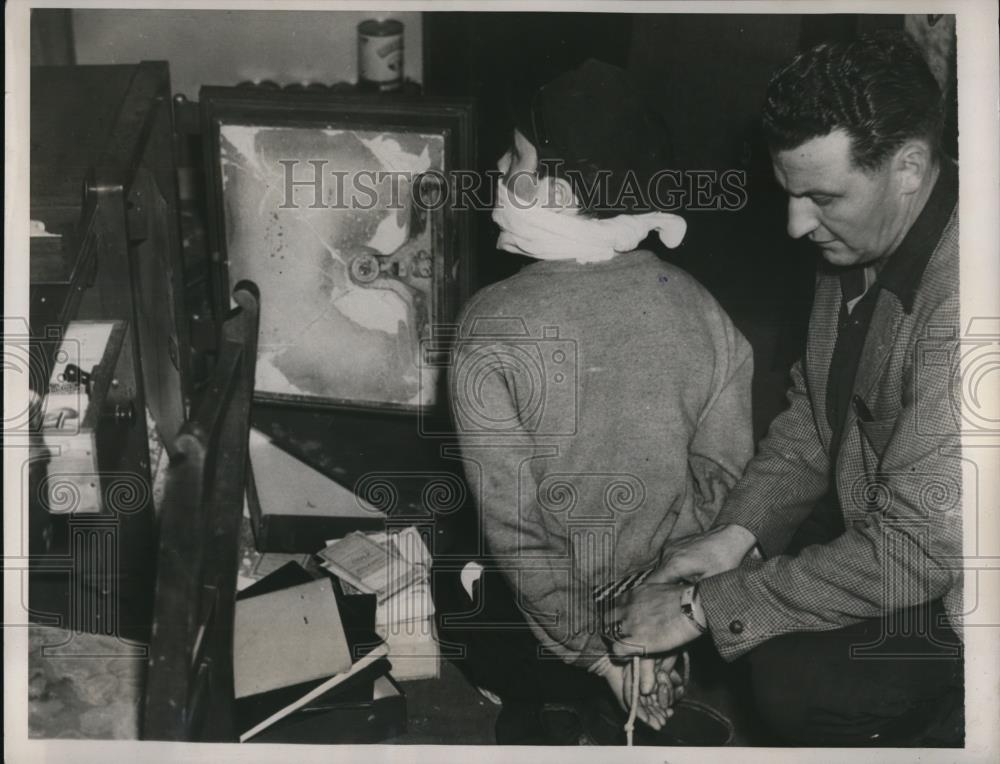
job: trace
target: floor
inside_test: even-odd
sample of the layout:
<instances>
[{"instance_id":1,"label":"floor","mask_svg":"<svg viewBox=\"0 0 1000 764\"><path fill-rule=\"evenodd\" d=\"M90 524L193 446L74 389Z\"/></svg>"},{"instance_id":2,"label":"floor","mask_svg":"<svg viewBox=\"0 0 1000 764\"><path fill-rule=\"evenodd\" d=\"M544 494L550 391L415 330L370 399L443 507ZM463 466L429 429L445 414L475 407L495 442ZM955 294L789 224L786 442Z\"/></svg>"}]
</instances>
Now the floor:
<instances>
[{"instance_id":1,"label":"floor","mask_svg":"<svg viewBox=\"0 0 1000 764\"><path fill-rule=\"evenodd\" d=\"M501 708L488 700L472 686L456 665L446 660L442 665L441 678L401 683L407 695L408 732L385 742L403 744L436 744L495 745L494 727ZM721 661L710 648L703 646L692 651L692 671L689 699L708 705L730 720L735 730L730 745L739 746L751 745L758 741L754 731L758 726L739 699L731 677L723 677ZM642 736L636 739L638 744L656 745L658 740L650 736Z\"/></svg>"},{"instance_id":2,"label":"floor","mask_svg":"<svg viewBox=\"0 0 1000 764\"><path fill-rule=\"evenodd\" d=\"M29 652L28 721L30 738L113 739L136 739L139 731L138 709L142 692L145 662L144 647L109 636L72 632L61 628L32 625L29 630Z\"/></svg>"},{"instance_id":3,"label":"floor","mask_svg":"<svg viewBox=\"0 0 1000 764\"><path fill-rule=\"evenodd\" d=\"M407 744L437 744L494 745L494 727L500 708L480 694L466 679L459 669L446 659L442 664L441 676L437 679L403 682L402 686L407 696L408 728L406 733L386 741L390 743Z\"/></svg>"}]
</instances>

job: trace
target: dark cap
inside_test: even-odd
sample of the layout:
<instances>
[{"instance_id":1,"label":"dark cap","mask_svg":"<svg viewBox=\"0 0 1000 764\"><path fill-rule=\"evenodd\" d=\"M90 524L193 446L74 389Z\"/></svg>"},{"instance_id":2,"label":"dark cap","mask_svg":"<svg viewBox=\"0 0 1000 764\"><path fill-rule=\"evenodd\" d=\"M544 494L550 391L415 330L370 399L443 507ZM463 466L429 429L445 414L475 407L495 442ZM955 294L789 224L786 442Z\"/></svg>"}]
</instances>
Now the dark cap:
<instances>
[{"instance_id":1,"label":"dark cap","mask_svg":"<svg viewBox=\"0 0 1000 764\"><path fill-rule=\"evenodd\" d=\"M574 181L574 172L590 183L599 171L608 172L610 179L607 196L600 194L592 206L595 213L614 214L652 209L653 205L645 198L638 204L626 202L620 209L615 206L630 171L638 182L631 187L646 193L649 178L658 171L668 167L670 160L669 136L665 123L648 106L625 71L619 67L590 58L577 68L564 73L513 102L515 125L536 147L540 160L559 164L558 174Z\"/></svg>"}]
</instances>

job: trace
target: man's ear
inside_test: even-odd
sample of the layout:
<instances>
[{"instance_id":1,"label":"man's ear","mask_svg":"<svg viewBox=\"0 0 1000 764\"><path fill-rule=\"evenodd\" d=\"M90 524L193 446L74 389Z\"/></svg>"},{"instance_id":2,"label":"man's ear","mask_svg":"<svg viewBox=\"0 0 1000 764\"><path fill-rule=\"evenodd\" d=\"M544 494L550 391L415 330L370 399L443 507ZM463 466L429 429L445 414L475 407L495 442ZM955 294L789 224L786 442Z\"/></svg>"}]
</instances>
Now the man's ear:
<instances>
[{"instance_id":1,"label":"man's ear","mask_svg":"<svg viewBox=\"0 0 1000 764\"><path fill-rule=\"evenodd\" d=\"M550 198L559 211L573 209L578 209L579 205L576 198L571 185L566 179L556 176L549 175L547 179L550 185Z\"/></svg>"},{"instance_id":2,"label":"man's ear","mask_svg":"<svg viewBox=\"0 0 1000 764\"><path fill-rule=\"evenodd\" d=\"M933 164L931 151L929 146L924 140L914 139L904 143L896 153L894 159L894 169L898 179L900 192L904 194L910 194L915 193L923 187L924 182L932 172Z\"/></svg>"}]
</instances>

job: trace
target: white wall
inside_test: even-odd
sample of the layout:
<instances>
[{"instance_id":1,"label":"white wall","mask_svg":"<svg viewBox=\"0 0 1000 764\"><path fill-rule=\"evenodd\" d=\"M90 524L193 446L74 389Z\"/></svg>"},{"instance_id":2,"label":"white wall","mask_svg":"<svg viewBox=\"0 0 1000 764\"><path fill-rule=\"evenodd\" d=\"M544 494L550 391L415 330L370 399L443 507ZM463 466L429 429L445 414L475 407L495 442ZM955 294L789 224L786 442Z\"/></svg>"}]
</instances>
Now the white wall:
<instances>
[{"instance_id":1,"label":"white wall","mask_svg":"<svg viewBox=\"0 0 1000 764\"><path fill-rule=\"evenodd\" d=\"M74 9L72 13L77 64L137 63L142 60L164 60L169 61L172 90L196 100L201 85L234 85L243 81L271 80L279 83L357 81L357 23L367 18L395 18L403 22L405 30L404 70L406 78L422 82L422 29L420 12L379 13L375 11L206 11Z\"/></svg>"}]
</instances>

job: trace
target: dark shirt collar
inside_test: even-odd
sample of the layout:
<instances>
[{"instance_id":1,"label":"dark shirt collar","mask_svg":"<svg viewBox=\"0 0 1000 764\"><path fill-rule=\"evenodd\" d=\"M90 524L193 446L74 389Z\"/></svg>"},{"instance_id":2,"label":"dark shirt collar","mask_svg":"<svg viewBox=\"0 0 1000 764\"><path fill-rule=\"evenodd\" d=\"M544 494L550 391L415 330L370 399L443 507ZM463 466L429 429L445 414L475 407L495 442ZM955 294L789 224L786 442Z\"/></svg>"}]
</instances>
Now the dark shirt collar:
<instances>
[{"instance_id":1,"label":"dark shirt collar","mask_svg":"<svg viewBox=\"0 0 1000 764\"><path fill-rule=\"evenodd\" d=\"M958 172L956 163L946 158L942 163L935 185L923 209L897 249L889 257L879 272L877 281L880 286L894 293L900 300L906 313L911 312L915 295L927 265L958 201Z\"/></svg>"}]
</instances>

